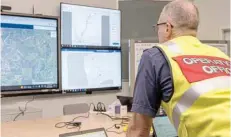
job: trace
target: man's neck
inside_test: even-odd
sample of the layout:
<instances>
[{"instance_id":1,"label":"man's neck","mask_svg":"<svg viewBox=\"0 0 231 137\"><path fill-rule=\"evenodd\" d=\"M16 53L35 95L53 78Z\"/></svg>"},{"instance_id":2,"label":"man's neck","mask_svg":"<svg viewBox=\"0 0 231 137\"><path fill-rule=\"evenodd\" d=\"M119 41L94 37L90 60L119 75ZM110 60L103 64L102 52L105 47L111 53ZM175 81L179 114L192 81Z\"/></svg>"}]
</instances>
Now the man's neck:
<instances>
[{"instance_id":1,"label":"man's neck","mask_svg":"<svg viewBox=\"0 0 231 137\"><path fill-rule=\"evenodd\" d=\"M183 36L191 36L196 37L197 36L197 32L194 30L189 31L191 30L183 32L177 32L173 33L172 37L171 35L171 39L172 39Z\"/></svg>"}]
</instances>

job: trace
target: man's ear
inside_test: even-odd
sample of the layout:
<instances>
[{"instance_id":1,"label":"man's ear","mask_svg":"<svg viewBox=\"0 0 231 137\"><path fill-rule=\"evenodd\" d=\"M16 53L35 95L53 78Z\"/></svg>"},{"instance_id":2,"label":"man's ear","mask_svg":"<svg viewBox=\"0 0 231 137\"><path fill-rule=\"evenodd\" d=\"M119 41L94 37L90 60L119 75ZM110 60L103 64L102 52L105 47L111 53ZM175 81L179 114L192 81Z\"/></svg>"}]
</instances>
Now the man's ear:
<instances>
[{"instance_id":1,"label":"man's ear","mask_svg":"<svg viewBox=\"0 0 231 137\"><path fill-rule=\"evenodd\" d=\"M170 23L166 23L166 29L167 37L170 37L172 33L172 25Z\"/></svg>"},{"instance_id":2,"label":"man's ear","mask_svg":"<svg viewBox=\"0 0 231 137\"><path fill-rule=\"evenodd\" d=\"M166 32L173 30L172 29L172 25L170 23L166 23Z\"/></svg>"}]
</instances>

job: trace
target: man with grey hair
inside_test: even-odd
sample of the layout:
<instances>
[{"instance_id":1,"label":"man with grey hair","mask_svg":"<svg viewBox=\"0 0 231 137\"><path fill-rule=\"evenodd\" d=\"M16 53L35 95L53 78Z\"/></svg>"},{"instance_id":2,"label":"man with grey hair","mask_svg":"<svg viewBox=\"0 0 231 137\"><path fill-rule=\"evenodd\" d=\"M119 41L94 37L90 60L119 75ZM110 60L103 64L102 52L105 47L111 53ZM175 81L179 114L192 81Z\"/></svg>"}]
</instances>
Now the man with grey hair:
<instances>
[{"instance_id":1,"label":"man with grey hair","mask_svg":"<svg viewBox=\"0 0 231 137\"><path fill-rule=\"evenodd\" d=\"M141 59L134 89L134 95L132 109L133 114L127 133L127 137L148 137L152 123L152 120L156 115L161 104L164 109L171 122L174 126L177 132L179 137L226 137L230 135L230 81L230 60L228 56L216 48L207 45L200 42L196 37L199 21L199 13L197 8L192 2L184 0L175 0L166 5L162 11L157 25L153 26L158 30L159 45L145 51L144 52Z\"/></svg>"}]
</instances>

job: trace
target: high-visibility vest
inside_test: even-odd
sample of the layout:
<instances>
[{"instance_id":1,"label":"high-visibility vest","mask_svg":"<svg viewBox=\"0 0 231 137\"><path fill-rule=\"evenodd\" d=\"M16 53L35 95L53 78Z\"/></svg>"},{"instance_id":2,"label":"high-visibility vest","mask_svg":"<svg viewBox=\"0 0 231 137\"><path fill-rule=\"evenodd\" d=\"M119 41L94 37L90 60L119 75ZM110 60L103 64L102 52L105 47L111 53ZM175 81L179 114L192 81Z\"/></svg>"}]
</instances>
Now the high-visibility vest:
<instances>
[{"instance_id":1,"label":"high-visibility vest","mask_svg":"<svg viewBox=\"0 0 231 137\"><path fill-rule=\"evenodd\" d=\"M173 93L171 99L167 102L162 102L161 104L166 112L170 120L176 129L179 137L229 137L230 135L230 87L230 60L228 56L216 48L203 44L196 38L191 36L182 36L165 43L157 46L164 54L170 66L170 69L172 73L173 83Z\"/></svg>"}]
</instances>

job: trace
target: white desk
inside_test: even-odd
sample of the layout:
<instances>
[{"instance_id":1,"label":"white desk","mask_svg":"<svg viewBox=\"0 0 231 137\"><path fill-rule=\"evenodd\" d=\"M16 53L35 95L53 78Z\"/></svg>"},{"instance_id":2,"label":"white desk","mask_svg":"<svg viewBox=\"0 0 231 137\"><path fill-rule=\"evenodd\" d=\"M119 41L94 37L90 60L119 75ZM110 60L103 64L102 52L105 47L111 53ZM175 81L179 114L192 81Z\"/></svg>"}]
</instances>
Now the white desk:
<instances>
[{"instance_id":1,"label":"white desk","mask_svg":"<svg viewBox=\"0 0 231 137\"><path fill-rule=\"evenodd\" d=\"M26 113L25 111L24 116L22 116L20 115L16 120L16 121L21 120L30 120L35 119L42 118L42 109L32 108L33 107L28 107ZM18 108L17 109L3 108L1 110L1 122L5 122L12 121L14 120L15 116L17 116L20 112ZM23 107L22 109L24 109Z\"/></svg>"},{"instance_id":2,"label":"white desk","mask_svg":"<svg viewBox=\"0 0 231 137\"><path fill-rule=\"evenodd\" d=\"M61 128L57 128L56 129L55 124L59 122L67 122L78 116L82 116L85 114L80 114L82 115L74 115L64 116L48 119L42 119L23 121L8 122L2 123L1 128L1 136L4 137L58 137L60 133L61 134L69 132L74 132L78 131L78 128L70 129L65 128L67 127ZM80 118L76 119L76 121L81 122L83 122L82 123L80 131L85 130L97 128L102 128L102 127L106 129L110 127L114 124L118 124L122 121L120 120L116 121L112 121L109 117L99 114L91 114L90 113L89 118ZM108 132L108 137L126 137L126 133L117 134L112 132ZM110 129L110 131L113 131L122 132L124 128L118 129L112 128L114 129ZM87 116L87 114L84 115Z\"/></svg>"}]
</instances>

